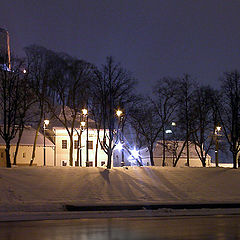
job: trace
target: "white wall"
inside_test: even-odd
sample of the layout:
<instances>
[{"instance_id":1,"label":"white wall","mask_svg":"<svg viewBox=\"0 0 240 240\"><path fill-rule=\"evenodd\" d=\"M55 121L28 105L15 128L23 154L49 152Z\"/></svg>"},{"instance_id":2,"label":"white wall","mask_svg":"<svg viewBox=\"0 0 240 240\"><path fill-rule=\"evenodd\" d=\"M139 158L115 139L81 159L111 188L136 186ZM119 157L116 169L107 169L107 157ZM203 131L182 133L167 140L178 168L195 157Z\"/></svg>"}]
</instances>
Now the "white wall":
<instances>
[{"instance_id":1,"label":"white wall","mask_svg":"<svg viewBox=\"0 0 240 240\"><path fill-rule=\"evenodd\" d=\"M56 162L57 166L62 166L64 160L66 163L68 167L69 165L69 157L70 141L69 136L67 132L64 128L54 128L55 136L56 136L55 140L56 148ZM89 162L92 162L94 168L95 166L95 157L97 138L97 130L95 129L89 129L88 134L88 141L93 141L93 149L89 149L88 151L89 157ZM84 130L81 137L82 155L82 166L86 166L86 130ZM107 155L101 148L100 144L98 144L98 156L97 167L101 166L104 163L102 162L107 163ZM77 149L74 149L73 154L73 165L75 165L75 161L77 160ZM62 149L62 140L67 140L67 149ZM78 137L77 133L74 133L74 140L78 141ZM101 130L100 133L100 139L104 138L103 137L103 130Z\"/></svg>"}]
</instances>

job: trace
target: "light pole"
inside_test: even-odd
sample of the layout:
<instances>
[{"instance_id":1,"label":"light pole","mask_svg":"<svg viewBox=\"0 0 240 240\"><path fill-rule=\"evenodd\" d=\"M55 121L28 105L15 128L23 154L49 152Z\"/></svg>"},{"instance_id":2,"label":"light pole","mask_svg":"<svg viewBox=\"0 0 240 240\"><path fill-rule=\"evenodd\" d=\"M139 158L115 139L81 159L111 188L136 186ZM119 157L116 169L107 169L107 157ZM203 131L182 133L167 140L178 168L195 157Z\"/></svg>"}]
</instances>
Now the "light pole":
<instances>
[{"instance_id":1,"label":"light pole","mask_svg":"<svg viewBox=\"0 0 240 240\"><path fill-rule=\"evenodd\" d=\"M123 146L123 118L122 114L123 116L123 111L119 109L116 111L116 115L118 116L119 122L119 126L118 126L119 128L121 123L122 123L122 127L120 137L120 141ZM121 159L122 157L121 162L121 166L124 166L125 165L124 160L124 150L125 149L121 148Z\"/></svg>"},{"instance_id":2,"label":"light pole","mask_svg":"<svg viewBox=\"0 0 240 240\"><path fill-rule=\"evenodd\" d=\"M218 125L215 129L215 135L216 139L215 144L215 163L217 168L219 164L218 157L218 152L219 146L218 139L218 135L221 130L221 127L219 126Z\"/></svg>"},{"instance_id":3,"label":"light pole","mask_svg":"<svg viewBox=\"0 0 240 240\"><path fill-rule=\"evenodd\" d=\"M79 143L80 147L79 145L80 151L80 166L82 166L82 142L81 144L82 140L81 142L82 133L86 124L87 123L83 121L81 122L80 131L80 139Z\"/></svg>"},{"instance_id":4,"label":"light pole","mask_svg":"<svg viewBox=\"0 0 240 240\"><path fill-rule=\"evenodd\" d=\"M44 129L44 166L46 166L46 147L45 136L45 132L46 128L49 124L49 120L44 120L43 131Z\"/></svg>"},{"instance_id":5,"label":"light pole","mask_svg":"<svg viewBox=\"0 0 240 240\"><path fill-rule=\"evenodd\" d=\"M86 134L86 167L90 166L89 165L89 161L88 146L88 110L86 109L82 109L82 113L86 119L86 131L87 129Z\"/></svg>"}]
</instances>

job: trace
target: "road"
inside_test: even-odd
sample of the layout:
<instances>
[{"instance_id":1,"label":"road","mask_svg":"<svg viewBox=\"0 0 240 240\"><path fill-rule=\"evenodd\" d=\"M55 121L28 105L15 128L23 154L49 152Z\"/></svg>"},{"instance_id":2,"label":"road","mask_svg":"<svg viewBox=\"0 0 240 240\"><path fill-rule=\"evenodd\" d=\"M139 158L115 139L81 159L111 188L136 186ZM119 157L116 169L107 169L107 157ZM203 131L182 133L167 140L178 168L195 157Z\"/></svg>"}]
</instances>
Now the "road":
<instances>
[{"instance_id":1,"label":"road","mask_svg":"<svg viewBox=\"0 0 240 240\"><path fill-rule=\"evenodd\" d=\"M157 240L190 239L208 239L215 240L240 239L240 216L195 216L193 217L167 217L145 218L117 218L95 219L61 220L30 221L20 222L4 222L0 223L0 239L3 240L74 240L151 240L159 239Z\"/></svg>"}]
</instances>

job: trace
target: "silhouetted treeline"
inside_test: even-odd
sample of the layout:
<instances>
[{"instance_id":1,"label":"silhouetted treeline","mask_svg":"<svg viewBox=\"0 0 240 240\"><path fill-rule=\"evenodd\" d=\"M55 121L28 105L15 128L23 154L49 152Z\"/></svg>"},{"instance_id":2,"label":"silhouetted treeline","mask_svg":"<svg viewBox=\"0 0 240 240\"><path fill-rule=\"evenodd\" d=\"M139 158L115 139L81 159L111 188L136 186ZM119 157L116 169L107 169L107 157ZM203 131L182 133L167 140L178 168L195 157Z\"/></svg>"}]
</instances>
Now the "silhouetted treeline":
<instances>
[{"instance_id":1,"label":"silhouetted treeline","mask_svg":"<svg viewBox=\"0 0 240 240\"><path fill-rule=\"evenodd\" d=\"M209 86L203 86L194 81L190 75L186 74L177 78L164 77L157 81L150 96L137 95L135 89L136 81L130 72L125 69L111 57L107 57L105 62L100 68L89 62L62 53L58 53L40 46L33 45L25 48L26 55L24 59L15 59L11 72L0 68L0 107L1 121L0 134L6 144L7 167L11 167L9 152L11 140L18 135L20 141L24 126L31 124L35 126L36 133L30 166L34 163L37 136L43 125L43 121L47 116L51 120L58 120L68 133L70 140L69 163L73 166L73 150L74 146L73 137L82 118L82 109L87 108L88 116L93 119L97 130L104 129L104 135L103 139L98 138L97 149L99 144L108 156L107 168L111 168L111 162L113 151L117 143L121 142L125 124L130 124L135 131L137 147L147 147L150 154L151 165L154 165L153 151L156 143L160 139L163 147L163 157L162 166L166 166L166 151L171 151L173 158L173 166L176 166L185 148L186 150L187 165L190 166L190 145L193 144L199 158L205 168L207 155L211 150L216 148L216 143L219 137L224 138L232 155L234 168L238 168L239 142L239 130L240 116L239 112L240 98L240 75L238 71L225 72L220 80L221 90L216 90ZM116 116L116 112L119 108L122 112L121 116ZM179 144L180 140L184 144ZM222 143L218 145L220 149Z\"/></svg>"}]
</instances>

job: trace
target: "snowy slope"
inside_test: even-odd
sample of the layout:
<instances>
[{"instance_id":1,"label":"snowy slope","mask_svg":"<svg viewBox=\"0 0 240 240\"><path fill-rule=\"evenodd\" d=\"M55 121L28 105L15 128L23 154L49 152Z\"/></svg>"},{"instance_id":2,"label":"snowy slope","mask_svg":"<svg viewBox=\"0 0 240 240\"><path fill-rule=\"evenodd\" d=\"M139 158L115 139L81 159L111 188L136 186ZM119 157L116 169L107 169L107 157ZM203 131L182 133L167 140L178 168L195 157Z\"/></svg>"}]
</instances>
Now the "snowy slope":
<instances>
[{"instance_id":1,"label":"snowy slope","mask_svg":"<svg viewBox=\"0 0 240 240\"><path fill-rule=\"evenodd\" d=\"M48 167L16 167L11 169L0 168L0 212L11 211L58 211L62 209L64 204L87 205L112 205L135 204L151 204L184 203L225 202L240 203L240 170L221 168L197 168L143 167L115 168L108 170L100 168Z\"/></svg>"}]
</instances>

